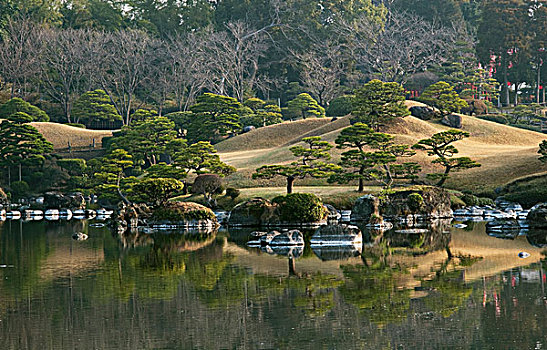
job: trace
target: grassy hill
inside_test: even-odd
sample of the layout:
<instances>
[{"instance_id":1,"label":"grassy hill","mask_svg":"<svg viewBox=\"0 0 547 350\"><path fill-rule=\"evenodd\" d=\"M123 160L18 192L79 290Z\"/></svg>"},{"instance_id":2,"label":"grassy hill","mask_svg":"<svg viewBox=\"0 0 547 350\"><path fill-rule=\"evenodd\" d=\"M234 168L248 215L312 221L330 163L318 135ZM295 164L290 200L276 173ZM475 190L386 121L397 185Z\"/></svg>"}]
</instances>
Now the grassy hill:
<instances>
[{"instance_id":1,"label":"grassy hill","mask_svg":"<svg viewBox=\"0 0 547 350\"><path fill-rule=\"evenodd\" d=\"M487 192L504 185L517 178L546 171L547 166L538 161L538 145L547 135L527 130L520 129L468 116L463 116L463 130L470 132L471 137L455 143L462 156L468 156L480 162L482 167L454 174L447 183L448 187L472 190L476 192ZM349 118L345 117L332 122L330 118L304 120L284 123L254 130L250 132L222 142L217 145L221 158L226 162L238 168L238 172L228 179L233 185L244 187L271 186L283 186L283 179L269 180L252 180L250 176L258 166L292 162L293 158L287 146L299 143L306 136L320 136L333 143L342 128L349 126ZM438 122L430 122L411 117L406 117L384 131L395 136L397 142L412 144L435 133L449 129ZM428 157L421 152L411 159L423 165L425 173L435 171ZM325 184L320 180L297 181L296 185L314 185ZM333 159L337 161L341 151L333 149ZM408 105L415 105L419 103L409 101Z\"/></svg>"},{"instance_id":2,"label":"grassy hill","mask_svg":"<svg viewBox=\"0 0 547 350\"><path fill-rule=\"evenodd\" d=\"M55 150L60 150L68 148L68 142L70 142L72 148L76 148L88 147L93 143L93 139L95 139L96 148L102 148L102 138L105 137L112 136L112 131L106 130L89 130L57 123L45 122L34 122L30 124L37 128L39 132L43 134L48 141L52 142Z\"/></svg>"}]
</instances>

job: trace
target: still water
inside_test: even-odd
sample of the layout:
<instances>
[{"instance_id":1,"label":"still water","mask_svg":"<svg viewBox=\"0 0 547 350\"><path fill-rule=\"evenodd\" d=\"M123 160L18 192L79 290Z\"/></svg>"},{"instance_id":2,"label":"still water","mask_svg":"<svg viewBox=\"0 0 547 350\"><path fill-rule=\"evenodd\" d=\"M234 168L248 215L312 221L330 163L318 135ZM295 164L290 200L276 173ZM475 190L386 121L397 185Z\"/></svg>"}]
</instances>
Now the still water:
<instances>
[{"instance_id":1,"label":"still water","mask_svg":"<svg viewBox=\"0 0 547 350\"><path fill-rule=\"evenodd\" d=\"M247 231L220 232L213 235L152 234L114 235L106 228L91 227L85 222L54 223L50 222L24 223L7 221L1 224L0 246L0 345L2 349L369 349L538 349L547 347L547 296L542 249L532 246L525 236L509 240L487 236L483 222L444 233L440 238L421 234L403 239L391 236L359 251L314 251L308 246L293 259L246 246ZM90 239L80 242L70 238L75 231L86 232ZM518 252L529 252L530 258L519 259Z\"/></svg>"}]
</instances>

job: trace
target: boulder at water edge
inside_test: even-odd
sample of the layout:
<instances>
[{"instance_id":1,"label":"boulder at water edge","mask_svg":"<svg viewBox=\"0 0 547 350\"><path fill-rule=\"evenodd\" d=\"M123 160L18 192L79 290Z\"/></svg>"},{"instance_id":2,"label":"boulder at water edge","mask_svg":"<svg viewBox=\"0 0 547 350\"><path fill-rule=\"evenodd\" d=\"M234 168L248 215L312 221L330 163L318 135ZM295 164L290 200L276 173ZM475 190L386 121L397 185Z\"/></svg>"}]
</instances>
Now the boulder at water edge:
<instances>
[{"instance_id":1,"label":"boulder at water edge","mask_svg":"<svg viewBox=\"0 0 547 350\"><path fill-rule=\"evenodd\" d=\"M361 221L367 223L370 221L372 214L379 218L380 214L379 208L380 206L380 202L378 198L372 195L365 195L359 198L358 198L353 207L351 214L351 221Z\"/></svg>"},{"instance_id":2,"label":"boulder at water edge","mask_svg":"<svg viewBox=\"0 0 547 350\"><path fill-rule=\"evenodd\" d=\"M352 245L357 244L362 242L362 234L360 229L356 226L348 225L340 224L342 225L330 225L319 227L315 232L311 239L310 243L313 245L333 245L337 246L348 245Z\"/></svg>"},{"instance_id":3,"label":"boulder at water edge","mask_svg":"<svg viewBox=\"0 0 547 350\"><path fill-rule=\"evenodd\" d=\"M261 198L254 198L236 205L231 212L228 221L228 226L237 226L256 227L272 223L279 222L279 218L276 212L276 205L265 199Z\"/></svg>"},{"instance_id":4,"label":"boulder at water edge","mask_svg":"<svg viewBox=\"0 0 547 350\"><path fill-rule=\"evenodd\" d=\"M214 213L211 209L199 204L191 202L169 202L163 206L156 208L154 208L150 217L147 222L152 226L170 226L194 228L213 229L218 227L218 222Z\"/></svg>"},{"instance_id":5,"label":"boulder at water edge","mask_svg":"<svg viewBox=\"0 0 547 350\"><path fill-rule=\"evenodd\" d=\"M528 224L530 228L534 228L547 229L547 203L542 203L533 207L528 214L527 217Z\"/></svg>"},{"instance_id":6,"label":"boulder at water edge","mask_svg":"<svg viewBox=\"0 0 547 350\"><path fill-rule=\"evenodd\" d=\"M407 217L410 215L431 219L452 218L453 215L449 193L443 189L430 186L418 186L411 189L397 191L388 195L386 199L382 203L380 209L380 214L385 218L394 218Z\"/></svg>"}]
</instances>

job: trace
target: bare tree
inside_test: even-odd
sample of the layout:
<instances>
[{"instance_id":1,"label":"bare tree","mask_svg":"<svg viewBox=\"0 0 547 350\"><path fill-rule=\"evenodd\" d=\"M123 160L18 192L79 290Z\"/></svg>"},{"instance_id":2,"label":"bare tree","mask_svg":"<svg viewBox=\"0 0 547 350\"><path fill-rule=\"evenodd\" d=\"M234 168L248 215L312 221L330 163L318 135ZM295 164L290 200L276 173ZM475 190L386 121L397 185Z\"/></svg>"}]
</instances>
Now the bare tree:
<instances>
[{"instance_id":1,"label":"bare tree","mask_svg":"<svg viewBox=\"0 0 547 350\"><path fill-rule=\"evenodd\" d=\"M266 33L264 29L257 30L249 28L247 24L240 22L226 24L227 32L218 32L211 35L209 44L206 50L210 59L210 72L207 87L216 93L224 95L230 94L242 102L246 91L253 90L256 84L260 58L263 57L268 46Z\"/></svg>"},{"instance_id":2,"label":"bare tree","mask_svg":"<svg viewBox=\"0 0 547 350\"><path fill-rule=\"evenodd\" d=\"M43 28L35 24L30 19L18 17L10 19L7 23L4 29L6 34L2 39L0 43L0 74L4 81L11 83L10 95L13 97L17 95L24 96L27 84L31 80L39 76L41 54L43 47L43 43L42 38Z\"/></svg>"},{"instance_id":3,"label":"bare tree","mask_svg":"<svg viewBox=\"0 0 547 350\"><path fill-rule=\"evenodd\" d=\"M186 111L195 100L196 96L206 85L209 79L210 61L206 48L208 44L208 37L207 33L188 33L170 38L167 45L166 50L171 73L170 86L170 90L173 94L177 102L179 111Z\"/></svg>"},{"instance_id":4,"label":"bare tree","mask_svg":"<svg viewBox=\"0 0 547 350\"><path fill-rule=\"evenodd\" d=\"M406 79L416 73L426 70L433 65L443 61L448 55L456 40L456 32L451 28L443 27L434 23L430 23L416 16L405 13L390 12L387 17L386 23L382 26L364 17L351 24L343 24L339 27L348 36L347 48L353 56L358 68L366 75L388 81L404 83Z\"/></svg>"},{"instance_id":5,"label":"bare tree","mask_svg":"<svg viewBox=\"0 0 547 350\"><path fill-rule=\"evenodd\" d=\"M89 72L93 70L93 58L89 55L86 47L93 37L93 32L86 30L63 29L65 30L46 30L43 39L47 44L43 54L42 65L42 75L44 91L52 100L60 104L64 112L68 123L72 122L71 113L73 103L80 95L88 90L90 86L90 79Z\"/></svg>"},{"instance_id":6,"label":"bare tree","mask_svg":"<svg viewBox=\"0 0 547 350\"><path fill-rule=\"evenodd\" d=\"M95 58L100 61L98 68L97 77L102 88L107 93L118 112L124 119L124 124L129 125L131 121L131 113L136 102L136 92L140 88L150 72L150 65L152 61L152 40L146 33L135 30L126 30L109 34L97 41L95 51Z\"/></svg>"},{"instance_id":7,"label":"bare tree","mask_svg":"<svg viewBox=\"0 0 547 350\"><path fill-rule=\"evenodd\" d=\"M318 40L312 46L310 50L304 53L293 53L301 68L301 74L300 79L306 89L318 100L319 104L324 106L339 94L341 88L341 81L347 70L346 59L344 56L342 45L340 43L330 40Z\"/></svg>"}]
</instances>

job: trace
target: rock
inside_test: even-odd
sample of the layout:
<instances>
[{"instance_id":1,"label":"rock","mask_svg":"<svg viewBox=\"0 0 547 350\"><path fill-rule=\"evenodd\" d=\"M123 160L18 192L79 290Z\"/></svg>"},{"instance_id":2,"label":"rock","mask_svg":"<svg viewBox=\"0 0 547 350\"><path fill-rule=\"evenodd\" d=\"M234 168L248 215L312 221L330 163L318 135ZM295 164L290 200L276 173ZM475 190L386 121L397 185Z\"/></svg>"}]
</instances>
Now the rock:
<instances>
[{"instance_id":1,"label":"rock","mask_svg":"<svg viewBox=\"0 0 547 350\"><path fill-rule=\"evenodd\" d=\"M284 256L292 258L298 258L302 256L304 250L304 246L303 245L297 246L272 246L269 245L262 247L261 250L266 253L273 255Z\"/></svg>"},{"instance_id":2,"label":"rock","mask_svg":"<svg viewBox=\"0 0 547 350\"><path fill-rule=\"evenodd\" d=\"M333 221L337 221L341 219L342 215L340 214L336 208L329 204L325 204L324 206L327 210L327 221L329 222Z\"/></svg>"},{"instance_id":3,"label":"rock","mask_svg":"<svg viewBox=\"0 0 547 350\"><path fill-rule=\"evenodd\" d=\"M434 119L439 117L439 113L433 108L428 106L414 106L409 109L411 113L411 115L422 120L429 120Z\"/></svg>"},{"instance_id":4,"label":"rock","mask_svg":"<svg viewBox=\"0 0 547 350\"><path fill-rule=\"evenodd\" d=\"M380 202L378 198L374 196L370 195L365 195L359 198L358 198L353 207L351 214L351 221L356 221L368 223L373 215L380 217L380 212L379 210Z\"/></svg>"},{"instance_id":5,"label":"rock","mask_svg":"<svg viewBox=\"0 0 547 350\"><path fill-rule=\"evenodd\" d=\"M75 232L72 236L73 239L79 241L83 241L88 239L88 235L84 233L80 232Z\"/></svg>"},{"instance_id":6,"label":"rock","mask_svg":"<svg viewBox=\"0 0 547 350\"><path fill-rule=\"evenodd\" d=\"M253 130L255 130L255 126L251 126L253 125L249 126L244 126L242 130L245 133L249 132Z\"/></svg>"},{"instance_id":7,"label":"rock","mask_svg":"<svg viewBox=\"0 0 547 350\"><path fill-rule=\"evenodd\" d=\"M547 229L547 203L542 203L533 207L528 214L526 218L531 229L532 228Z\"/></svg>"},{"instance_id":8,"label":"rock","mask_svg":"<svg viewBox=\"0 0 547 350\"><path fill-rule=\"evenodd\" d=\"M442 124L453 128L462 128L462 118L460 115L452 114L443 118L441 121Z\"/></svg>"},{"instance_id":9,"label":"rock","mask_svg":"<svg viewBox=\"0 0 547 350\"><path fill-rule=\"evenodd\" d=\"M276 231L272 231L260 237L260 241L262 246L270 245L271 246L304 246L304 239L303 235L300 231L296 230L291 230L289 231L280 232Z\"/></svg>"},{"instance_id":10,"label":"rock","mask_svg":"<svg viewBox=\"0 0 547 350\"><path fill-rule=\"evenodd\" d=\"M493 220L486 223L486 230L487 234L495 236L501 238L510 238L512 239L516 237L520 231L521 227L516 219L499 219L497 218Z\"/></svg>"},{"instance_id":11,"label":"rock","mask_svg":"<svg viewBox=\"0 0 547 350\"><path fill-rule=\"evenodd\" d=\"M265 199L261 198L254 198L241 203L234 207L230 214L228 221L228 226L237 226L258 227L267 224L279 222L279 218L276 212L276 205Z\"/></svg>"},{"instance_id":12,"label":"rock","mask_svg":"<svg viewBox=\"0 0 547 350\"><path fill-rule=\"evenodd\" d=\"M470 99L472 100L466 100L467 104L468 102L468 107L465 107L461 109L461 113L469 115L481 115L488 114L488 107L484 101L482 100Z\"/></svg>"},{"instance_id":13,"label":"rock","mask_svg":"<svg viewBox=\"0 0 547 350\"><path fill-rule=\"evenodd\" d=\"M358 227L350 225L340 224L342 225L330 225L319 227L315 232L310 241L311 245L332 245L336 246L351 245L357 244L362 242L362 235L361 231Z\"/></svg>"},{"instance_id":14,"label":"rock","mask_svg":"<svg viewBox=\"0 0 547 350\"><path fill-rule=\"evenodd\" d=\"M86 204L84 197L81 193L76 193L68 195L65 195L59 192L45 192L43 203L46 208L55 209L67 208L76 209L81 209L85 208Z\"/></svg>"},{"instance_id":15,"label":"rock","mask_svg":"<svg viewBox=\"0 0 547 350\"><path fill-rule=\"evenodd\" d=\"M394 218L407 217L411 216L425 220L447 218L453 218L449 193L443 189L429 186L420 186L412 189L397 191L388 195L386 199L382 204L380 211L381 215L385 218Z\"/></svg>"},{"instance_id":16,"label":"rock","mask_svg":"<svg viewBox=\"0 0 547 350\"><path fill-rule=\"evenodd\" d=\"M358 245L347 245L339 246L319 245L315 245L311 247L313 252L317 257L323 261L347 260L351 258L358 257L360 256L362 249L362 245L360 244Z\"/></svg>"},{"instance_id":17,"label":"rock","mask_svg":"<svg viewBox=\"0 0 547 350\"><path fill-rule=\"evenodd\" d=\"M156 208L152 210L145 206L136 206L133 208L137 213L139 223L147 224L152 227L169 225L173 228L196 228L206 230L216 229L219 225L215 214L211 209L199 204L191 202L167 202L164 206Z\"/></svg>"}]
</instances>

